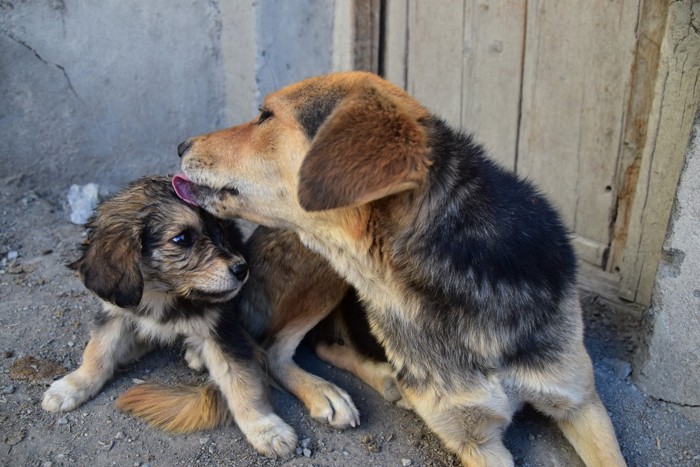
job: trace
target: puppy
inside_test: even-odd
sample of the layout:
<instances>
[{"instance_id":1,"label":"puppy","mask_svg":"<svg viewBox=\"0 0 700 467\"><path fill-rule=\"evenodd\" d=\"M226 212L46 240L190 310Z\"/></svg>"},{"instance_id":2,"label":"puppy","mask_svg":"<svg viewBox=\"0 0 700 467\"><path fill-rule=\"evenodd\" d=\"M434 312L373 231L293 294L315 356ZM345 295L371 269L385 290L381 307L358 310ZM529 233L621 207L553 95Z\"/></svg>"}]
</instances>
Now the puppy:
<instances>
[{"instance_id":1,"label":"puppy","mask_svg":"<svg viewBox=\"0 0 700 467\"><path fill-rule=\"evenodd\" d=\"M189 139L178 147L184 173L173 180L180 197L222 218L240 216L257 223L295 231L306 246L321 255L356 291L366 305L370 327L394 366L402 396L466 466L513 466L513 460L501 437L520 405L528 403L554 419L588 466L617 466L625 464L609 417L596 392L591 361L583 345L583 327L577 290L575 257L565 228L549 202L529 183L495 165L472 138L453 129L402 90L376 76L358 71L310 78L266 96L260 115L249 123ZM327 346L321 356L343 367L353 363L340 346Z\"/></svg>"},{"instance_id":2,"label":"puppy","mask_svg":"<svg viewBox=\"0 0 700 467\"><path fill-rule=\"evenodd\" d=\"M223 222L177 199L168 177L151 177L136 181L123 191L100 205L88 225L88 233L79 259L69 266L79 272L84 285L101 299L103 306L94 319L94 326L79 368L51 385L44 395L41 407L52 412L73 410L97 394L119 365L137 359L159 343L170 344L183 337L186 350L185 360L195 370L206 368L215 387L193 388L187 391L163 389L158 400L148 398L152 385L139 385L131 389L118 400L118 407L144 418L152 424L169 431L186 432L215 426L225 422L230 413L250 443L262 454L273 457L290 455L296 444L296 434L271 409L254 344L239 322L233 301L248 277L247 264L239 252L242 246L240 233L233 223ZM213 411L212 406L196 404L199 400L221 399L228 410Z\"/></svg>"}]
</instances>

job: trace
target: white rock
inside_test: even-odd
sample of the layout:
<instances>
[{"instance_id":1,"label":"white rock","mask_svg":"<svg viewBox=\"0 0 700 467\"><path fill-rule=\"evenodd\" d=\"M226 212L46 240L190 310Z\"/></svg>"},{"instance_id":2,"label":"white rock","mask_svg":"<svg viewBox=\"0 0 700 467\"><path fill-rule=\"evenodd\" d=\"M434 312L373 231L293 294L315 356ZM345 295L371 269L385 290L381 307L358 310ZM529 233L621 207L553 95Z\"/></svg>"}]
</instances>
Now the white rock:
<instances>
[{"instance_id":1,"label":"white rock","mask_svg":"<svg viewBox=\"0 0 700 467\"><path fill-rule=\"evenodd\" d=\"M98 204L99 185L93 183L89 183L83 186L73 184L68 191L67 199L71 209L70 220L75 224L82 225L86 223Z\"/></svg>"}]
</instances>

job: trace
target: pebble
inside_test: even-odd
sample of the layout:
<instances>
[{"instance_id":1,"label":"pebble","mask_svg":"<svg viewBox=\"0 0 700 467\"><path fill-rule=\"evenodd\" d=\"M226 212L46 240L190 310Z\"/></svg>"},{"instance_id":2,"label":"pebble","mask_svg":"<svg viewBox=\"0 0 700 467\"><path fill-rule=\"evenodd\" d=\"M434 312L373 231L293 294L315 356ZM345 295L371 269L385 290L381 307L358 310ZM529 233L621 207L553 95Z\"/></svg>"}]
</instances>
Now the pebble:
<instances>
[{"instance_id":1,"label":"pebble","mask_svg":"<svg viewBox=\"0 0 700 467\"><path fill-rule=\"evenodd\" d=\"M311 440L310 438L304 438L301 442L300 444L302 448L308 448L310 444Z\"/></svg>"},{"instance_id":2,"label":"pebble","mask_svg":"<svg viewBox=\"0 0 700 467\"><path fill-rule=\"evenodd\" d=\"M53 462L51 461L47 461L42 463L42 467L51 467L53 466Z\"/></svg>"},{"instance_id":3,"label":"pebble","mask_svg":"<svg viewBox=\"0 0 700 467\"><path fill-rule=\"evenodd\" d=\"M210 445L212 446L209 446L208 451L210 454L214 454L216 451L216 447L214 445Z\"/></svg>"},{"instance_id":4,"label":"pebble","mask_svg":"<svg viewBox=\"0 0 700 467\"><path fill-rule=\"evenodd\" d=\"M2 389L2 393L5 394L10 394L14 393L15 389L16 388L12 385L7 385Z\"/></svg>"},{"instance_id":5,"label":"pebble","mask_svg":"<svg viewBox=\"0 0 700 467\"><path fill-rule=\"evenodd\" d=\"M412 465L412 460L407 458L402 458L401 461L403 467L407 467Z\"/></svg>"},{"instance_id":6,"label":"pebble","mask_svg":"<svg viewBox=\"0 0 700 467\"><path fill-rule=\"evenodd\" d=\"M64 425L68 424L68 421L66 417L60 417L57 422L59 426L60 425Z\"/></svg>"},{"instance_id":7,"label":"pebble","mask_svg":"<svg viewBox=\"0 0 700 467\"><path fill-rule=\"evenodd\" d=\"M303 449L301 447L297 447L296 449L296 453L297 455L301 455L303 453Z\"/></svg>"},{"instance_id":8,"label":"pebble","mask_svg":"<svg viewBox=\"0 0 700 467\"><path fill-rule=\"evenodd\" d=\"M312 452L311 451L310 449L306 448L304 448L303 451L303 455L306 457L311 457Z\"/></svg>"},{"instance_id":9,"label":"pebble","mask_svg":"<svg viewBox=\"0 0 700 467\"><path fill-rule=\"evenodd\" d=\"M8 261L15 261L18 257L18 252L16 251L9 251L6 256Z\"/></svg>"},{"instance_id":10,"label":"pebble","mask_svg":"<svg viewBox=\"0 0 700 467\"><path fill-rule=\"evenodd\" d=\"M199 438L199 443L202 445L204 445L208 443L209 439L209 437L201 437L203 438Z\"/></svg>"},{"instance_id":11,"label":"pebble","mask_svg":"<svg viewBox=\"0 0 700 467\"><path fill-rule=\"evenodd\" d=\"M122 432L120 431L115 435L115 439L123 439L125 438L125 434Z\"/></svg>"},{"instance_id":12,"label":"pebble","mask_svg":"<svg viewBox=\"0 0 700 467\"><path fill-rule=\"evenodd\" d=\"M70 347L72 347L76 344L72 341L68 341L67 344Z\"/></svg>"}]
</instances>

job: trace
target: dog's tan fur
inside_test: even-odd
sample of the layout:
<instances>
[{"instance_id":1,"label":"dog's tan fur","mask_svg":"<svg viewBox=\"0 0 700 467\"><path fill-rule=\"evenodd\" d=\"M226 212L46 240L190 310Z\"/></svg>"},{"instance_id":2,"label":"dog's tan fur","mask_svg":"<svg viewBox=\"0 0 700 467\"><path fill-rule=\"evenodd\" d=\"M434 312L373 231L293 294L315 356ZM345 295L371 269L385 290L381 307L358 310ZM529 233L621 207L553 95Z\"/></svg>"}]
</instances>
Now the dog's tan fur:
<instances>
[{"instance_id":1,"label":"dog's tan fur","mask_svg":"<svg viewBox=\"0 0 700 467\"><path fill-rule=\"evenodd\" d=\"M421 417L468 466L511 466L514 460L503 444L501 435L522 403L529 403L554 418L588 466L624 465L613 427L595 389L592 366L582 342L583 329L577 293L570 283L561 293L565 298L556 304L560 321L553 337L557 342L556 356L545 366L518 364L500 365L502 357L518 340L503 327L491 334L478 326L458 326L460 340L441 344L442 337L430 331L431 316L441 311L426 308L431 288L427 283L412 284L404 276L414 271L429 272L414 256L402 256L410 224L425 230L449 195L433 184L431 177L435 149L428 146L441 126L424 107L398 88L371 74L352 72L311 78L273 93L265 98L262 117L246 124L190 139L181 167L196 185L194 195L201 206L220 217L241 217L266 225L295 231L303 243L328 261L358 292L367 306L372 331L382 344L392 365L399 371L402 394ZM311 301L303 303L306 310L281 317L276 336L293 335L287 342L293 344L312 321ZM359 356L340 347L321 347L320 354L330 361L361 374ZM468 358L481 359L490 371L458 372L453 362ZM315 129L305 118L308 107L330 107ZM287 384L310 384L296 374L277 370L277 376ZM504 283L501 297L515 296L523 291ZM423 344L412 349L408 336L422 339ZM459 281L446 275L435 278L426 275L430 280ZM292 347L278 352L291 357ZM488 219L483 219L483 229L489 228ZM299 315L305 326L297 324Z\"/></svg>"},{"instance_id":2,"label":"dog's tan fur","mask_svg":"<svg viewBox=\"0 0 700 467\"><path fill-rule=\"evenodd\" d=\"M251 444L261 453L273 457L289 455L296 446L296 436L292 428L274 413L268 400L260 353L233 314L232 301L245 281L245 271L243 258L231 247L240 242L238 230L182 202L176 197L168 177L153 177L139 180L111 199L101 204L91 222L81 258L72 265L79 273L85 285L101 299L104 308L98 313L79 368L51 385L44 395L41 407L50 412L73 410L94 396L113 375L118 365L130 362L149 351L158 343L171 344L180 338L184 339L187 363L196 370L209 369L212 387L174 389L152 383L134 386L117 401L117 407L143 418L152 425L168 431L187 432L214 427L233 418Z\"/></svg>"}]
</instances>

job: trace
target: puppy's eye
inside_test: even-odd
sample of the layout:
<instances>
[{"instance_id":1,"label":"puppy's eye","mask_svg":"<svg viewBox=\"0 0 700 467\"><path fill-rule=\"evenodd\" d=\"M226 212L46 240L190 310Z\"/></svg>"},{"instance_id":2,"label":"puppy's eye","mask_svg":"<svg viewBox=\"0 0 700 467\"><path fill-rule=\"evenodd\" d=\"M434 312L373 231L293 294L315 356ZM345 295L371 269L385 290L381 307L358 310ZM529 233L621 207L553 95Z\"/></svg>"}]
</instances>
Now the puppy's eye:
<instances>
[{"instance_id":1,"label":"puppy's eye","mask_svg":"<svg viewBox=\"0 0 700 467\"><path fill-rule=\"evenodd\" d=\"M196 239L196 234L189 230L185 230L171 239L171 241L175 244L182 247L188 247L193 245Z\"/></svg>"},{"instance_id":2,"label":"puppy's eye","mask_svg":"<svg viewBox=\"0 0 700 467\"><path fill-rule=\"evenodd\" d=\"M261 124L265 121L273 117L273 113L269 110L264 108L260 108L260 113L261 111L259 118L256 123L257 125Z\"/></svg>"}]
</instances>

